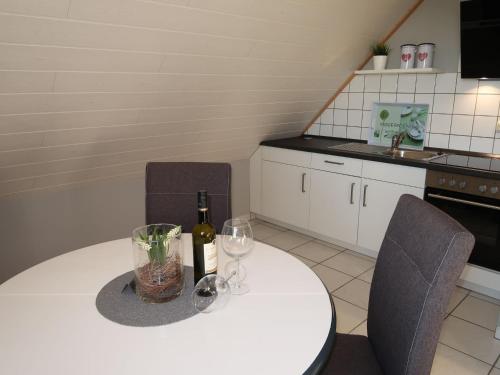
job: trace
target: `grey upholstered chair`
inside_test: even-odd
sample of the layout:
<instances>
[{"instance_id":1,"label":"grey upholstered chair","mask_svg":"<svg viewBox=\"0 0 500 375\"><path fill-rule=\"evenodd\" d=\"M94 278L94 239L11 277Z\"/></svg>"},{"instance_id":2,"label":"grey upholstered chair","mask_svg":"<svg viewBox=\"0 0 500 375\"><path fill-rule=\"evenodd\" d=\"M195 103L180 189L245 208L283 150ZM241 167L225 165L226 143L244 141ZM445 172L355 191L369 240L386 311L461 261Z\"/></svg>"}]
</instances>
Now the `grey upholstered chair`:
<instances>
[{"instance_id":1,"label":"grey upholstered chair","mask_svg":"<svg viewBox=\"0 0 500 375\"><path fill-rule=\"evenodd\" d=\"M173 162L149 162L146 168L146 224L165 223L180 224L185 232L190 232L198 220L197 209L197 192L203 189L208 191L210 220L219 234L225 221L231 217L231 164L223 163Z\"/></svg>"},{"instance_id":2,"label":"grey upholstered chair","mask_svg":"<svg viewBox=\"0 0 500 375\"><path fill-rule=\"evenodd\" d=\"M368 336L338 334L332 353L323 373L327 375L426 375L430 373L440 331L448 303L456 282L472 250L474 243L474 236L453 219L430 204L410 195L403 195L400 199L389 225L377 260L370 292L368 316Z\"/></svg>"}]
</instances>

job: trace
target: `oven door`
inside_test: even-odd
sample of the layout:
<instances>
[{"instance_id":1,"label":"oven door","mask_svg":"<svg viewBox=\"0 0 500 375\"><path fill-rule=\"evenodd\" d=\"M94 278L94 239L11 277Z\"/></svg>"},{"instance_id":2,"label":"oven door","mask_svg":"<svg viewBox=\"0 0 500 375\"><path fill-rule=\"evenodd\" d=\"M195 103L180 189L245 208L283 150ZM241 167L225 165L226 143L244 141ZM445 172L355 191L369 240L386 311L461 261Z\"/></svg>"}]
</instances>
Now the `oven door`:
<instances>
[{"instance_id":1,"label":"oven door","mask_svg":"<svg viewBox=\"0 0 500 375\"><path fill-rule=\"evenodd\" d=\"M459 222L473 234L476 240L475 246L469 259L469 263L493 270L500 271L500 200L486 198L428 187L425 191L425 200L445 212Z\"/></svg>"}]
</instances>

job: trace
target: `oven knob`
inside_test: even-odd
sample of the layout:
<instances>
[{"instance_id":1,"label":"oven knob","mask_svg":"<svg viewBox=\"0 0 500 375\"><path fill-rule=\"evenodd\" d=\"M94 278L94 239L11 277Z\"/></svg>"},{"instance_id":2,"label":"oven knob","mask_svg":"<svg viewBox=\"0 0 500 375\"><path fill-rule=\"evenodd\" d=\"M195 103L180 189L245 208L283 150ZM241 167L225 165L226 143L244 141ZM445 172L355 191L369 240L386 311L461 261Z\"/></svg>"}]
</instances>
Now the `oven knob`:
<instances>
[{"instance_id":1,"label":"oven knob","mask_svg":"<svg viewBox=\"0 0 500 375\"><path fill-rule=\"evenodd\" d=\"M455 179L451 179L449 182L449 186L452 187L456 185L456 181Z\"/></svg>"},{"instance_id":2,"label":"oven knob","mask_svg":"<svg viewBox=\"0 0 500 375\"><path fill-rule=\"evenodd\" d=\"M490 188L490 192L493 194L494 194L498 193L499 189L497 186L494 186Z\"/></svg>"},{"instance_id":3,"label":"oven knob","mask_svg":"<svg viewBox=\"0 0 500 375\"><path fill-rule=\"evenodd\" d=\"M459 188L461 189L465 189L466 185L466 181L461 181L459 184Z\"/></svg>"},{"instance_id":4,"label":"oven knob","mask_svg":"<svg viewBox=\"0 0 500 375\"><path fill-rule=\"evenodd\" d=\"M446 183L446 179L443 177L442 177L438 179L438 184L440 185L444 185Z\"/></svg>"},{"instance_id":5,"label":"oven knob","mask_svg":"<svg viewBox=\"0 0 500 375\"><path fill-rule=\"evenodd\" d=\"M487 190L487 186L485 185L480 185L478 188L478 190L482 193L486 192Z\"/></svg>"}]
</instances>

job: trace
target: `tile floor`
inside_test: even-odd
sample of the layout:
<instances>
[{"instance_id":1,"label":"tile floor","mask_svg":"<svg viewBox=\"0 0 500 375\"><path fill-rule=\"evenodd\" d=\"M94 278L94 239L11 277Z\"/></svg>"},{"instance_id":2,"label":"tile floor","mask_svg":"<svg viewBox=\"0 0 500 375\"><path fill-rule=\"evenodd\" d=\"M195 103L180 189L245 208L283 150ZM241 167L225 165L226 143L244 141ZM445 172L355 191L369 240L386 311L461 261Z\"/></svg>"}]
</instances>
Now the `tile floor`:
<instances>
[{"instance_id":1,"label":"tile floor","mask_svg":"<svg viewBox=\"0 0 500 375\"><path fill-rule=\"evenodd\" d=\"M369 293L375 263L373 259L339 247L260 220L252 220L255 239L285 250L302 261L320 277L333 297L337 313L337 332L366 335L367 327L366 323ZM443 326L432 370L432 375L452 374L457 375L475 374L480 375L500 375L500 341L493 338L500 307L500 301L457 287L451 299Z\"/></svg>"}]
</instances>

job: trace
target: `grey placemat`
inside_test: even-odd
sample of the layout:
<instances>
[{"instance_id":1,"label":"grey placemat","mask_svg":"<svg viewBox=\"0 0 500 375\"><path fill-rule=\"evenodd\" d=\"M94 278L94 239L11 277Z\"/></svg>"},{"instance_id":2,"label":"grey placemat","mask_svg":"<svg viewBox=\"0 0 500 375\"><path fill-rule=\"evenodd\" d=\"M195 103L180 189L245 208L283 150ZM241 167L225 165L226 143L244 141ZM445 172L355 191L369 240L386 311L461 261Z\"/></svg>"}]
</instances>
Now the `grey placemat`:
<instances>
[{"instance_id":1,"label":"grey placemat","mask_svg":"<svg viewBox=\"0 0 500 375\"><path fill-rule=\"evenodd\" d=\"M98 294L96 300L96 306L98 311L105 317L110 320L123 325L140 327L144 327L164 325L183 320L197 314L191 302L191 296L193 289L193 268L185 266L185 286L181 295L173 300L160 304L150 304L142 302L128 284L134 277L134 271L128 272L117 277L104 286Z\"/></svg>"}]
</instances>

